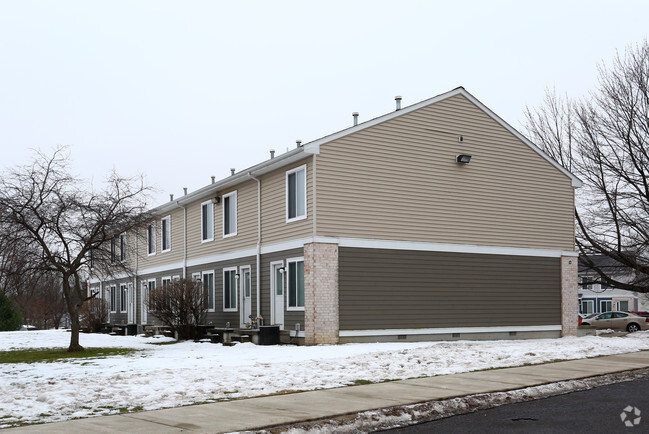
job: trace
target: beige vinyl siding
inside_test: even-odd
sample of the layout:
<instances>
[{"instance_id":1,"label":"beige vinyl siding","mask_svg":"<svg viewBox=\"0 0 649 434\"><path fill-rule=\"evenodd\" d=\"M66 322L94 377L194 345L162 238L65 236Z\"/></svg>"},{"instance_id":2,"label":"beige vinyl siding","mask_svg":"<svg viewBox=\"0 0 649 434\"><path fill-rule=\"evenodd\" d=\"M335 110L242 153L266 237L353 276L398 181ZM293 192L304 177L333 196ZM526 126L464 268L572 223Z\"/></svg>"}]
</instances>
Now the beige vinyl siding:
<instances>
[{"instance_id":1,"label":"beige vinyl siding","mask_svg":"<svg viewBox=\"0 0 649 434\"><path fill-rule=\"evenodd\" d=\"M257 242L257 183L253 179L239 185L219 192L222 196L237 190L237 235L223 238L223 201L214 206L214 241L201 242L201 204L211 198L204 198L187 206L188 214L188 259L197 258L210 255L255 247Z\"/></svg>"},{"instance_id":2,"label":"beige vinyl siding","mask_svg":"<svg viewBox=\"0 0 649 434\"><path fill-rule=\"evenodd\" d=\"M372 249L339 248L339 299L340 330L475 327L556 325L561 323L561 301L560 258L554 258L409 251Z\"/></svg>"},{"instance_id":3,"label":"beige vinyl siding","mask_svg":"<svg viewBox=\"0 0 649 434\"><path fill-rule=\"evenodd\" d=\"M167 213L157 216L155 220L156 230L156 251L155 255L148 256L147 245L147 239L146 228L142 229L142 234L138 234L138 253L139 251L138 266L138 270L159 266L166 264L175 264L182 262L184 253L184 212L182 208L178 208ZM171 216L171 250L162 253L162 244L161 219L167 216Z\"/></svg>"},{"instance_id":4,"label":"beige vinyl siding","mask_svg":"<svg viewBox=\"0 0 649 434\"><path fill-rule=\"evenodd\" d=\"M571 180L463 96L458 95L323 145L317 159L317 235L447 243L573 250L574 229L573 220L573 191ZM469 164L462 165L455 162L456 154L469 154L474 156Z\"/></svg>"},{"instance_id":5,"label":"beige vinyl siding","mask_svg":"<svg viewBox=\"0 0 649 434\"><path fill-rule=\"evenodd\" d=\"M275 171L261 177L262 193L262 243L266 245L298 238L302 238L313 234L312 183L312 156L302 161ZM306 164L307 200L306 207L307 219L287 223L286 212L286 172Z\"/></svg>"}]
</instances>

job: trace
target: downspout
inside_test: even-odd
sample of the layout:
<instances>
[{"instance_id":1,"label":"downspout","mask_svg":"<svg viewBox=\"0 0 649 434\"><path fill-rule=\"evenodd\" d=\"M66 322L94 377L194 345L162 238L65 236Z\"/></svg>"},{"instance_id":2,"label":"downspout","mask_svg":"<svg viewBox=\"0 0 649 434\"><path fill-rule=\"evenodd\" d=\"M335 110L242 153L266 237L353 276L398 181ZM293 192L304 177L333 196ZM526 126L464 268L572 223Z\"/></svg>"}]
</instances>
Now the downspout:
<instances>
[{"instance_id":1,"label":"downspout","mask_svg":"<svg viewBox=\"0 0 649 434\"><path fill-rule=\"evenodd\" d=\"M317 217L316 196L317 198L316 191L316 155L314 152L313 157L312 183L313 185L313 200L312 198L313 206L313 235L312 233L314 243L316 242L317 230Z\"/></svg>"},{"instance_id":2,"label":"downspout","mask_svg":"<svg viewBox=\"0 0 649 434\"><path fill-rule=\"evenodd\" d=\"M258 228L256 252L256 315L258 318L261 316L260 307L260 257L261 235L261 183L259 179L252 175L252 172L248 172L248 176L257 182L257 193L258 197L257 200Z\"/></svg>"}]
</instances>

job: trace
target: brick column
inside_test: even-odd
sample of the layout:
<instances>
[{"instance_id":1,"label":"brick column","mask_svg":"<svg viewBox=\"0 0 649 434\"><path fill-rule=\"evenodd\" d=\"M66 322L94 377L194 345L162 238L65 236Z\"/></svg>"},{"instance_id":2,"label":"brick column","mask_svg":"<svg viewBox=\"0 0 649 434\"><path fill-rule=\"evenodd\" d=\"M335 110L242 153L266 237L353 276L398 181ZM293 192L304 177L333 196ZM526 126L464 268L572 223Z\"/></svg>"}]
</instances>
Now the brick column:
<instances>
[{"instance_id":1,"label":"brick column","mask_svg":"<svg viewBox=\"0 0 649 434\"><path fill-rule=\"evenodd\" d=\"M561 310L562 314L561 323L562 327L561 336L576 335L578 324L578 258L575 256L561 256Z\"/></svg>"},{"instance_id":2,"label":"brick column","mask_svg":"<svg viewBox=\"0 0 649 434\"><path fill-rule=\"evenodd\" d=\"M337 344L339 328L338 265L338 245L326 243L309 243L304 245L304 273L305 295L305 345L330 344Z\"/></svg>"}]
</instances>

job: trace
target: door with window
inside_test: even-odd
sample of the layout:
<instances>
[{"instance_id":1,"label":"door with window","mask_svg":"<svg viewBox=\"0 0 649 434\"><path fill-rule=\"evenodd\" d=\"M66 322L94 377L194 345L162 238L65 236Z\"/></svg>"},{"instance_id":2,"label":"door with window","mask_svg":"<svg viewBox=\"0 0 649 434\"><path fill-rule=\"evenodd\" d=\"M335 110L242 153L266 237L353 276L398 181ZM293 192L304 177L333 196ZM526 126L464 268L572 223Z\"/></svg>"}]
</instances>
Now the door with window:
<instances>
[{"instance_id":1,"label":"door with window","mask_svg":"<svg viewBox=\"0 0 649 434\"><path fill-rule=\"evenodd\" d=\"M284 266L283 261L271 263L271 325L280 325L280 329L283 329L284 321L284 293L285 289L284 276Z\"/></svg>"},{"instance_id":2,"label":"door with window","mask_svg":"<svg viewBox=\"0 0 649 434\"><path fill-rule=\"evenodd\" d=\"M241 326L244 327L246 323L250 323L251 307L251 270L249 266L247 267L240 267L240 293L242 298L241 303L242 308L241 311Z\"/></svg>"},{"instance_id":3,"label":"door with window","mask_svg":"<svg viewBox=\"0 0 649 434\"><path fill-rule=\"evenodd\" d=\"M127 310L128 324L133 324L136 322L135 313L135 293L133 283L129 283L127 290Z\"/></svg>"}]
</instances>

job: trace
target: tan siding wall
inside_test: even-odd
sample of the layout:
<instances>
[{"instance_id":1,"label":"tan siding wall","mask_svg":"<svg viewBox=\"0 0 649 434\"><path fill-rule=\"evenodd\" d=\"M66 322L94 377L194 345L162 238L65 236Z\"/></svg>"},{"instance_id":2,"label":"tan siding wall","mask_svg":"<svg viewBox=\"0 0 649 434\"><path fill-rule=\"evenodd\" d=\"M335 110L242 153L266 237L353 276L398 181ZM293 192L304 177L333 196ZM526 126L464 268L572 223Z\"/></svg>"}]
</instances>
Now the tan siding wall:
<instances>
[{"instance_id":1,"label":"tan siding wall","mask_svg":"<svg viewBox=\"0 0 649 434\"><path fill-rule=\"evenodd\" d=\"M571 180L462 96L459 95L321 146L321 153L317 158L317 207L318 235L468 244L573 250L573 190ZM473 158L468 165L457 164L454 157L461 153L471 154ZM465 139L461 144L457 139L460 135Z\"/></svg>"},{"instance_id":2,"label":"tan siding wall","mask_svg":"<svg viewBox=\"0 0 649 434\"><path fill-rule=\"evenodd\" d=\"M220 191L221 196L237 190L237 236L223 238L223 201L219 204L214 206L214 241L201 243L201 203L209 199L202 200L188 205L188 258L191 259L230 251L256 247L257 238L257 184L255 180L245 182L234 188Z\"/></svg>"},{"instance_id":3,"label":"tan siding wall","mask_svg":"<svg viewBox=\"0 0 649 434\"><path fill-rule=\"evenodd\" d=\"M158 216L155 221L156 227L156 254L149 256L147 249L147 241L146 232L139 234L138 241L138 247L139 257L138 268L140 270L161 265L181 262L183 259L184 245L183 247L184 239L183 223L184 217L182 208L178 208L168 213ZM171 215L171 250L166 252L162 252L161 219Z\"/></svg>"},{"instance_id":4,"label":"tan siding wall","mask_svg":"<svg viewBox=\"0 0 649 434\"><path fill-rule=\"evenodd\" d=\"M269 244L312 235L313 231L312 185L312 157L275 171L260 178L262 183L262 244ZM305 164L307 165L306 179L307 183L307 218L303 220L287 223L286 218L286 172Z\"/></svg>"}]
</instances>

